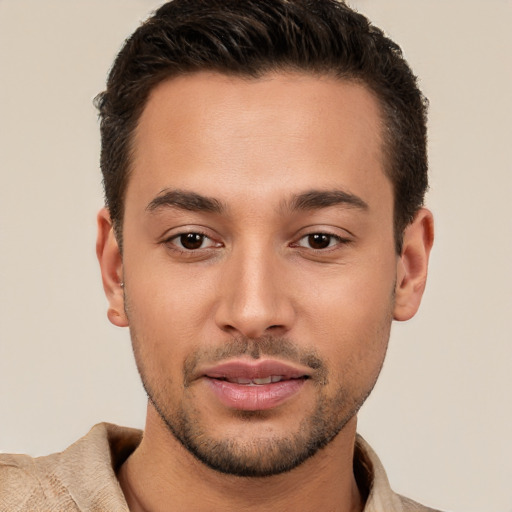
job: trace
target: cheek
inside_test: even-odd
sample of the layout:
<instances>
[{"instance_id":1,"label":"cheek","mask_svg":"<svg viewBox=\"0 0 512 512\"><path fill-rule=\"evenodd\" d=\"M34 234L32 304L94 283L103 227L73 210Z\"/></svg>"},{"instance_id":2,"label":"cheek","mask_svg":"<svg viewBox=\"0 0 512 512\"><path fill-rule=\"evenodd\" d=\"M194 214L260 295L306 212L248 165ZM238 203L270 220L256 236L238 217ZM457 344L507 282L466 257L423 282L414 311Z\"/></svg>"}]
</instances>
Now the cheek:
<instances>
[{"instance_id":1,"label":"cheek","mask_svg":"<svg viewBox=\"0 0 512 512\"><path fill-rule=\"evenodd\" d=\"M142 329L146 333L151 333L157 339L163 336L169 341L174 341L175 337L187 339L202 328L208 317L214 287L211 282L210 273L204 270L190 265L180 265L172 264L163 252L145 260L134 259L125 261L126 290L129 295L128 310L131 326L136 322L138 329Z\"/></svg>"},{"instance_id":2,"label":"cheek","mask_svg":"<svg viewBox=\"0 0 512 512\"><path fill-rule=\"evenodd\" d=\"M320 320L320 329L329 329L333 326L337 326L342 334L346 330L359 329L363 331L381 323L383 318L390 318L393 306L396 269L391 257L387 262L377 262L365 266L361 265L346 265L331 269L319 279L299 279L303 283L302 300L302 307L306 315L313 319ZM309 283L315 283L314 287L309 286Z\"/></svg>"},{"instance_id":3,"label":"cheek","mask_svg":"<svg viewBox=\"0 0 512 512\"><path fill-rule=\"evenodd\" d=\"M390 257L388 262L378 263L359 269L346 267L335 269L329 279L325 279L308 300L303 302L306 322L309 322L309 335L320 351L324 353L328 360L337 365L338 371L342 374L349 372L353 374L355 368L364 373L378 372L385 354L389 337L393 311L394 271L393 261Z\"/></svg>"},{"instance_id":4,"label":"cheek","mask_svg":"<svg viewBox=\"0 0 512 512\"><path fill-rule=\"evenodd\" d=\"M336 394L342 389L346 397L353 399L354 403L358 403L366 397L373 387L382 368L388 344L392 319L390 294L388 292L386 308L382 302L361 301L353 300L345 307L341 306L329 316L333 319L328 329L324 329L324 333L317 337L317 345L322 344L323 357L328 363L330 367L331 383L329 392ZM361 295L361 299L367 298Z\"/></svg>"}]
</instances>

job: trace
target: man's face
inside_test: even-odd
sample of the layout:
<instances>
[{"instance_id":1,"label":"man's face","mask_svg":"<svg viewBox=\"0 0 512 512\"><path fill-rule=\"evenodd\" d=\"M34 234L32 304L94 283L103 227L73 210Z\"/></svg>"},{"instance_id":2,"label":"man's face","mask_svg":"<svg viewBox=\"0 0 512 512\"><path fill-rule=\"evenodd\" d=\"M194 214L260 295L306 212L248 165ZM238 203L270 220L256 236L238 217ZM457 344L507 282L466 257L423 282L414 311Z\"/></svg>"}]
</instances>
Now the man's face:
<instances>
[{"instance_id":1,"label":"man's face","mask_svg":"<svg viewBox=\"0 0 512 512\"><path fill-rule=\"evenodd\" d=\"M125 197L123 275L125 286L125 307L138 367L152 405L172 434L203 462L218 470L239 475L269 475L291 469L326 445L351 420L373 387L385 356L393 312L398 259L393 247L393 187L384 172L379 104L362 85L304 74L271 74L259 79L245 79L210 73L199 73L168 80L152 91L134 138L133 167Z\"/></svg>"}]
</instances>

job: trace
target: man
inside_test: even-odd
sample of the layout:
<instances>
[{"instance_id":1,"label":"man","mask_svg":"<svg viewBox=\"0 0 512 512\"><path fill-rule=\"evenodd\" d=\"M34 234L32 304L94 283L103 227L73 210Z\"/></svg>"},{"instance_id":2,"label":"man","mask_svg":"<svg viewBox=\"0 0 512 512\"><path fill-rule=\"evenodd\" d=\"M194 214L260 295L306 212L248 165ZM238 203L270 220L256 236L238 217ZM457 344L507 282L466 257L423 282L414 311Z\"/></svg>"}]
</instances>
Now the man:
<instances>
[{"instance_id":1,"label":"man","mask_svg":"<svg viewBox=\"0 0 512 512\"><path fill-rule=\"evenodd\" d=\"M99 213L97 251L112 324L130 329L136 362L149 400L145 433L102 423L61 454L36 459L5 455L0 458L0 503L3 510L190 510L399 511L430 510L392 492L378 458L356 431L356 414L374 386L383 363L392 320L407 320L416 313L424 289L433 234L432 215L422 205L427 184L426 135L426 103L398 47L360 15L334 0L175 0L161 7L125 44L111 70L106 91L98 97L102 135L101 161L107 206Z\"/></svg>"}]
</instances>

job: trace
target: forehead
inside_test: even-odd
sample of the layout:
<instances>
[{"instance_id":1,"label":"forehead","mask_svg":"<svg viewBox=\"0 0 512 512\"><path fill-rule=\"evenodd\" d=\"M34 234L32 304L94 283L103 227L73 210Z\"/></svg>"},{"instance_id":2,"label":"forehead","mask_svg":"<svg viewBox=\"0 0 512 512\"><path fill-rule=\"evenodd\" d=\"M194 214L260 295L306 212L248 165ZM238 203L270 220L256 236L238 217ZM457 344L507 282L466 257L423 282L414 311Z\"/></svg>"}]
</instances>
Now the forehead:
<instances>
[{"instance_id":1,"label":"forehead","mask_svg":"<svg viewBox=\"0 0 512 512\"><path fill-rule=\"evenodd\" d=\"M282 192L300 192L301 188L337 188L352 189L386 180L383 170L382 131L379 103L363 85L330 77L299 73L272 73L256 79L202 72L170 79L159 84L150 95L135 132L133 150L132 173L127 193L127 207L131 189L148 195L149 199L165 188L190 188L191 184L196 192L228 198L232 195L250 195L253 190L271 197L278 189Z\"/></svg>"}]
</instances>

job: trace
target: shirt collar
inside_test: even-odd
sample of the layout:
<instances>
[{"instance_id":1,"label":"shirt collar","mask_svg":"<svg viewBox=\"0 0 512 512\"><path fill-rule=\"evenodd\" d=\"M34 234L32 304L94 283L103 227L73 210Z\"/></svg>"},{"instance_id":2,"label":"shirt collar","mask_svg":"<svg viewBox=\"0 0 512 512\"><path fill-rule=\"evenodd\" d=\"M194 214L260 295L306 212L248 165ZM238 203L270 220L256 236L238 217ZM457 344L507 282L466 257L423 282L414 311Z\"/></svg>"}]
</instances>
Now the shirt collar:
<instances>
[{"instance_id":1,"label":"shirt collar","mask_svg":"<svg viewBox=\"0 0 512 512\"><path fill-rule=\"evenodd\" d=\"M125 499L116 476L117 472L123 463L136 448L142 439L142 431L106 423L100 423L92 428L87 435L72 445L62 454L69 463L79 468L81 476L79 481L73 478L68 478L66 484L70 493L77 505L97 506L99 509L129 512ZM384 510L403 511L402 501L391 489L386 473L378 457L366 441L359 434L356 439L354 455L354 473L360 490L366 500L364 512L380 512ZM66 475L62 475L62 479L66 481Z\"/></svg>"}]
</instances>

